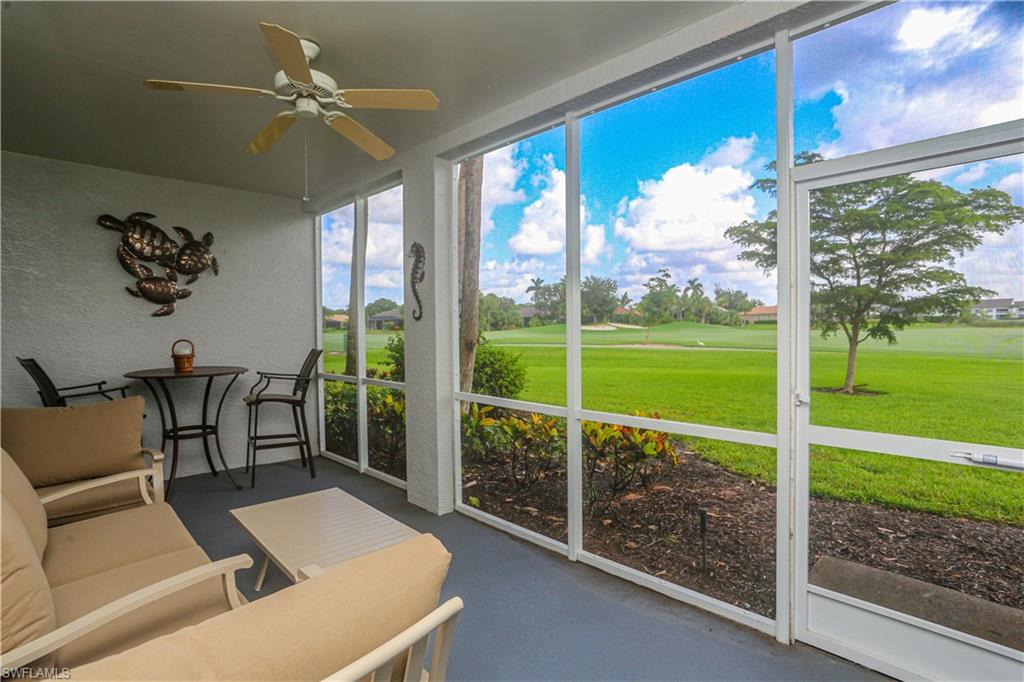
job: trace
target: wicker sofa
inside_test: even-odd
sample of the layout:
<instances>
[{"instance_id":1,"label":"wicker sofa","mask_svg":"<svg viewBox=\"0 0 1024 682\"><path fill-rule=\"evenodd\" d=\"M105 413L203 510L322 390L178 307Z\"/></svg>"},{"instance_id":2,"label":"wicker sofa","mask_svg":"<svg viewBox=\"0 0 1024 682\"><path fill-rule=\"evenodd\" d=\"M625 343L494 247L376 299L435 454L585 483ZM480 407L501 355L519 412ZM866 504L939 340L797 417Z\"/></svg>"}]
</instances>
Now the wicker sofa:
<instances>
[{"instance_id":1,"label":"wicker sofa","mask_svg":"<svg viewBox=\"0 0 1024 682\"><path fill-rule=\"evenodd\" d=\"M183 525L171 507L154 495L144 504L50 527L40 496L13 456L3 450L0 471L2 490L2 582L0 586L0 661L6 674L20 670L36 676L67 672L75 679L172 679L176 680L359 679L379 669L390 678L420 679L427 631L442 626L434 656L433 677L443 677L454 619L462 604L456 599L436 609L451 556L433 536L423 535L355 559L249 604L235 587L235 572L253 565L247 554L212 562ZM133 485L145 487L144 476L137 475ZM99 476L85 478L93 490Z\"/></svg>"}]
</instances>

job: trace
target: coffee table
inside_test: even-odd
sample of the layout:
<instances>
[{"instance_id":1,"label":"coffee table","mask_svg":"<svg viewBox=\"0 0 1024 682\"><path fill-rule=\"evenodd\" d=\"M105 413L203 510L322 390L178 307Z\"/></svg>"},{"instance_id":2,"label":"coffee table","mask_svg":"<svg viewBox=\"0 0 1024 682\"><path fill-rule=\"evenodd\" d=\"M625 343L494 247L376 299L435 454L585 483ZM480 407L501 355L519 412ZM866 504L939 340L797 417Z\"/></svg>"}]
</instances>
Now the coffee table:
<instances>
[{"instance_id":1,"label":"coffee table","mask_svg":"<svg viewBox=\"0 0 1024 682\"><path fill-rule=\"evenodd\" d=\"M230 510L232 516L252 538L265 554L254 588L258 592L262 587L270 561L274 562L292 582L298 582L342 562L417 536L418 532L336 487L315 492Z\"/></svg>"}]
</instances>

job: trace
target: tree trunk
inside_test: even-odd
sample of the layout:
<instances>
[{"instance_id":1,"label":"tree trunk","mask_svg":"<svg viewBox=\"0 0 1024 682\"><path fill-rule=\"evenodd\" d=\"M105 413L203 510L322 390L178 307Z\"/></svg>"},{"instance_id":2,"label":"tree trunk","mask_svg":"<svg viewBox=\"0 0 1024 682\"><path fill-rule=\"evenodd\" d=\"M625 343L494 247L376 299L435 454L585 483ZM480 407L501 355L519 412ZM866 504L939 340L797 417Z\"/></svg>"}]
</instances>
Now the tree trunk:
<instances>
[{"instance_id":1,"label":"tree trunk","mask_svg":"<svg viewBox=\"0 0 1024 682\"><path fill-rule=\"evenodd\" d=\"M357 318L358 308L355 296L358 282L358 274L357 262L365 262L365 240L363 240L364 253L362 258L357 258L357 248L356 228L353 224L353 234L352 255L350 263L350 280L347 331L345 374L349 376L357 376L358 370L358 329Z\"/></svg>"},{"instance_id":2,"label":"tree trunk","mask_svg":"<svg viewBox=\"0 0 1024 682\"><path fill-rule=\"evenodd\" d=\"M844 384L842 392L846 394L854 394L854 387L856 366L857 354L859 343L859 330L855 329L855 333L850 337L846 372Z\"/></svg>"},{"instance_id":3,"label":"tree trunk","mask_svg":"<svg viewBox=\"0 0 1024 682\"><path fill-rule=\"evenodd\" d=\"M467 392L471 391L478 335L479 309L479 272L481 233L481 203L483 172L483 155L461 161L458 188L458 245L460 274L459 307L460 389Z\"/></svg>"}]
</instances>

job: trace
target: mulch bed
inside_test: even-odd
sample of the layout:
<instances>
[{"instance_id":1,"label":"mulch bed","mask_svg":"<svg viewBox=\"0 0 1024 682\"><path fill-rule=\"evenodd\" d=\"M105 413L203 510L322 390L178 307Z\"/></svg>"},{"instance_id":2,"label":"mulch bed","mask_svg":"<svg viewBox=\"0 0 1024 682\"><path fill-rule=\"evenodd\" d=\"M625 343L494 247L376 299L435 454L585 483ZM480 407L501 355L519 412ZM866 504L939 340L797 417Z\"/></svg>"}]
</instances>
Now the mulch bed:
<instances>
[{"instance_id":1,"label":"mulch bed","mask_svg":"<svg viewBox=\"0 0 1024 682\"><path fill-rule=\"evenodd\" d=\"M775 594L775 488L730 472L687 451L678 466L669 471L649 489L631 492L597 515L584 514L584 548L590 552L760 614L773 618ZM1024 606L1024 528L894 509L875 505L811 498L810 549L813 559L827 555L898 573L1016 608ZM466 457L463 464L463 502L475 497L481 510L557 540L567 542L566 485L564 469L556 469L525 493L513 483L501 462L481 463ZM705 564L700 537L700 508L707 511L707 552Z\"/></svg>"}]
</instances>

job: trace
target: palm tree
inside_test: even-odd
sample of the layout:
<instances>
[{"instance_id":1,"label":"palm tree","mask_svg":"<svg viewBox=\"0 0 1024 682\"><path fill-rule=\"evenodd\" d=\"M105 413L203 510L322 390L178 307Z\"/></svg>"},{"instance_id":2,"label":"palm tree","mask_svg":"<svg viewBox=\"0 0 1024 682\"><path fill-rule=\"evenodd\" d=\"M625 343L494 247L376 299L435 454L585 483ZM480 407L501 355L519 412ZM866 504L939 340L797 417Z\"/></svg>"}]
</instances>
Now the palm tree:
<instances>
[{"instance_id":1,"label":"palm tree","mask_svg":"<svg viewBox=\"0 0 1024 682\"><path fill-rule=\"evenodd\" d=\"M705 298L704 293L704 287L700 282L698 276L687 280L687 285L684 290L684 304L694 316L699 312L701 319L702 324L706 318L704 308L701 304Z\"/></svg>"},{"instance_id":2,"label":"palm tree","mask_svg":"<svg viewBox=\"0 0 1024 682\"><path fill-rule=\"evenodd\" d=\"M627 324L632 322L632 312L628 306L633 302L627 292L623 292L618 302L619 307L623 309Z\"/></svg>"}]
</instances>

